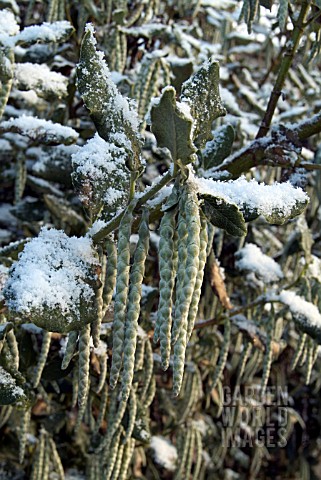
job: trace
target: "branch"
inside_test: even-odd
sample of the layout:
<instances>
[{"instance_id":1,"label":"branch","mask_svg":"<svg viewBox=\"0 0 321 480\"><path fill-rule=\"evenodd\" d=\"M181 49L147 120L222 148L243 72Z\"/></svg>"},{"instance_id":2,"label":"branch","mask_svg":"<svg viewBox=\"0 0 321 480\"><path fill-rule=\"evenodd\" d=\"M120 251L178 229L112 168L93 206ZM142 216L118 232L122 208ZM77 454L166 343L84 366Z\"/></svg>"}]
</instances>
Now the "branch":
<instances>
[{"instance_id":1,"label":"branch","mask_svg":"<svg viewBox=\"0 0 321 480\"><path fill-rule=\"evenodd\" d=\"M256 138L258 139L265 136L269 130L276 107L289 70L292 64L296 51L298 47L304 31L305 22L310 9L310 1L303 1L298 19L295 23L292 35L282 59L276 81L268 103L267 109L266 111Z\"/></svg>"},{"instance_id":2,"label":"branch","mask_svg":"<svg viewBox=\"0 0 321 480\"><path fill-rule=\"evenodd\" d=\"M136 209L140 208L143 204L153 197L167 184L174 178L175 173L170 170L160 179L160 181L147 190L137 201ZM104 239L104 238L118 227L123 216L125 212L122 212L117 215L100 230L92 236L93 243L98 243Z\"/></svg>"},{"instance_id":3,"label":"branch","mask_svg":"<svg viewBox=\"0 0 321 480\"><path fill-rule=\"evenodd\" d=\"M267 154L267 152L273 148L282 148L282 145L278 145L272 134L272 137L265 137L256 139L248 145L225 159L224 162L217 167L211 170L213 173L223 171L230 172L231 176L235 177L252 168L263 164L263 161ZM285 130L285 135L289 135L288 139L289 143L288 146L290 146L291 142L302 142L311 136L321 132L321 111L310 119L301 121L295 125L284 126ZM308 170L319 168L313 164L303 163L299 166ZM277 163L274 165L286 167L291 165L284 163Z\"/></svg>"}]
</instances>

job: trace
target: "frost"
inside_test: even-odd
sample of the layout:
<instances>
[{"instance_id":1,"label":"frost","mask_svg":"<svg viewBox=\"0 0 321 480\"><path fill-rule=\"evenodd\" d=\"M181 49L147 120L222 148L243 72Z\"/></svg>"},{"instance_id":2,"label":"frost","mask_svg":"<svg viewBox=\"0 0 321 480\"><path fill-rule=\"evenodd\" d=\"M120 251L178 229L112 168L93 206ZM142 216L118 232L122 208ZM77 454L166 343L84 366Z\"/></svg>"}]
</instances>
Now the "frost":
<instances>
[{"instance_id":1,"label":"frost","mask_svg":"<svg viewBox=\"0 0 321 480\"><path fill-rule=\"evenodd\" d=\"M95 295L94 289L89 283L87 279L90 275L91 268L97 266L98 262L93 251L91 239L85 238L68 237L64 232L53 229L43 228L38 237L31 240L25 247L23 252L19 255L19 259L10 270L10 275L4 290L7 305L9 309L22 315L30 315L35 311L40 313L47 309L53 310L58 309L66 316L66 323L72 316L79 319L79 310L81 302L91 302ZM92 280L96 279L92 273Z\"/></svg>"},{"instance_id":2,"label":"frost","mask_svg":"<svg viewBox=\"0 0 321 480\"><path fill-rule=\"evenodd\" d=\"M248 243L247 245L237 252L237 257L238 259L235 264L240 270L251 271L268 283L276 281L284 277L281 269L279 265L271 258L263 253L260 248L256 244Z\"/></svg>"},{"instance_id":3,"label":"frost","mask_svg":"<svg viewBox=\"0 0 321 480\"><path fill-rule=\"evenodd\" d=\"M154 457L156 462L161 466L170 471L174 471L176 467L177 457L178 459L177 451L176 447L169 442L165 437L159 436L152 436L150 446L154 453Z\"/></svg>"},{"instance_id":4,"label":"frost","mask_svg":"<svg viewBox=\"0 0 321 480\"><path fill-rule=\"evenodd\" d=\"M194 177L192 181L200 194L208 194L222 198L228 202L234 203L240 208L245 207L250 211L257 211L257 213L268 216L273 214L275 211L279 211L280 215L289 216L298 203L306 203L309 199L308 195L300 188L292 186L290 182L278 183L271 185L267 185L264 183L259 183L254 179L247 181L244 175L236 180L231 180L226 182Z\"/></svg>"}]
</instances>

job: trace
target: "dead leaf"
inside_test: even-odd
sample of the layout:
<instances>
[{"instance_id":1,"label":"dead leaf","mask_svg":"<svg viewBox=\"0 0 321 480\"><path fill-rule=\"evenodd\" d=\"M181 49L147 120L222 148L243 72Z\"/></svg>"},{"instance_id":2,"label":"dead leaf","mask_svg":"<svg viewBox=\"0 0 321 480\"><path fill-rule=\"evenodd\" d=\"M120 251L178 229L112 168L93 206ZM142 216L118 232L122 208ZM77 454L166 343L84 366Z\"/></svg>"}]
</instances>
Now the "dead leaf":
<instances>
[{"instance_id":1,"label":"dead leaf","mask_svg":"<svg viewBox=\"0 0 321 480\"><path fill-rule=\"evenodd\" d=\"M215 258L214 258L212 263L210 267L210 283L213 290L219 299L222 305L229 310L233 308L226 290L225 284L218 264Z\"/></svg>"}]
</instances>

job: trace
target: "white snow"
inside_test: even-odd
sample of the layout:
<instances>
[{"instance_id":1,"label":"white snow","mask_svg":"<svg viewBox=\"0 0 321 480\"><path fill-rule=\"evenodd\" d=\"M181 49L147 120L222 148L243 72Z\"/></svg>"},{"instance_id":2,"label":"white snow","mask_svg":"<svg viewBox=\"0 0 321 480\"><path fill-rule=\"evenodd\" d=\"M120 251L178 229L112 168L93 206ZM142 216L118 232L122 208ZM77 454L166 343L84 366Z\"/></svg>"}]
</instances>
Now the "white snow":
<instances>
[{"instance_id":1,"label":"white snow","mask_svg":"<svg viewBox=\"0 0 321 480\"><path fill-rule=\"evenodd\" d=\"M321 328L321 315L319 310L317 306L307 301L302 297L298 295L294 292L289 290L284 290L278 295L272 294L268 299L275 301L279 301L287 305L292 313L295 315L299 315L305 319L307 323L313 327Z\"/></svg>"},{"instance_id":2,"label":"white snow","mask_svg":"<svg viewBox=\"0 0 321 480\"><path fill-rule=\"evenodd\" d=\"M23 135L25 135L32 139L36 140L39 135L45 135L48 139L52 138L54 140L61 138L61 141L69 141L75 142L78 138L78 133L70 127L65 126L48 120L41 119L31 116L22 115L20 118L11 118L10 120L1 122L0 128L17 131Z\"/></svg>"},{"instance_id":3,"label":"white snow","mask_svg":"<svg viewBox=\"0 0 321 480\"><path fill-rule=\"evenodd\" d=\"M19 63L15 65L14 73L16 81L18 83L18 87L22 84L25 88L43 91L54 94L58 97L61 97L67 95L67 89L68 79L61 74L50 70L48 66L44 64L34 64L26 62L27 63Z\"/></svg>"},{"instance_id":4,"label":"white snow","mask_svg":"<svg viewBox=\"0 0 321 480\"><path fill-rule=\"evenodd\" d=\"M267 185L264 183L259 183L254 179L247 181L244 175L236 180L223 181L193 177L190 173L190 180L194 185L198 192L202 194L207 194L221 198L228 202L234 203L240 208L245 207L250 211L257 211L258 214L271 215L278 210L280 217L289 215L298 202L305 203L309 201L309 197L301 188L292 186L290 182L278 183L271 185Z\"/></svg>"},{"instance_id":5,"label":"white snow","mask_svg":"<svg viewBox=\"0 0 321 480\"><path fill-rule=\"evenodd\" d=\"M170 471L174 471L176 467L177 457L178 459L177 451L176 447L170 443L171 442L164 437L160 436L152 436L151 439L150 446L154 453L154 458L156 462L161 466Z\"/></svg>"},{"instance_id":6,"label":"white snow","mask_svg":"<svg viewBox=\"0 0 321 480\"><path fill-rule=\"evenodd\" d=\"M59 42L66 34L66 32L70 31L72 27L68 21L58 21L52 23L44 22L43 24L39 25L28 26L22 31L10 39L10 44L24 43L22 44L34 43L38 41L45 42Z\"/></svg>"},{"instance_id":7,"label":"white snow","mask_svg":"<svg viewBox=\"0 0 321 480\"><path fill-rule=\"evenodd\" d=\"M237 252L237 257L238 259L235 263L236 267L242 270L248 271L252 271L266 282L268 283L276 281L284 277L281 269L279 265L271 258L263 253L260 248L256 245L251 243L247 243L242 249Z\"/></svg>"},{"instance_id":8,"label":"white snow","mask_svg":"<svg viewBox=\"0 0 321 480\"><path fill-rule=\"evenodd\" d=\"M19 27L12 12L8 10L1 10L0 13L0 43L1 43L5 42L8 36L10 36L15 35L19 33Z\"/></svg>"},{"instance_id":9,"label":"white snow","mask_svg":"<svg viewBox=\"0 0 321 480\"><path fill-rule=\"evenodd\" d=\"M83 280L90 277L89 270L98 263L93 251L92 242L88 237L83 238L69 237L62 231L51 229L43 228L38 236L26 244L23 252L19 255L19 259L10 270L10 275L5 287L4 292L8 308L22 314L30 314L34 309L41 312L46 307L53 309L59 308L64 314L73 313L78 316L79 303L81 299L91 301L95 294L93 288Z\"/></svg>"},{"instance_id":10,"label":"white snow","mask_svg":"<svg viewBox=\"0 0 321 480\"><path fill-rule=\"evenodd\" d=\"M111 134L111 143L107 142L97 134L91 139L72 156L72 161L75 172L75 176L79 175L93 184L105 183L114 180L114 185L107 188L104 195L104 203L112 206L127 195L121 183L128 181L129 176L129 172L126 166L126 161L127 155L124 147L117 146L112 140L116 137ZM91 191L88 196L82 192L82 199L87 201L91 200Z\"/></svg>"}]
</instances>

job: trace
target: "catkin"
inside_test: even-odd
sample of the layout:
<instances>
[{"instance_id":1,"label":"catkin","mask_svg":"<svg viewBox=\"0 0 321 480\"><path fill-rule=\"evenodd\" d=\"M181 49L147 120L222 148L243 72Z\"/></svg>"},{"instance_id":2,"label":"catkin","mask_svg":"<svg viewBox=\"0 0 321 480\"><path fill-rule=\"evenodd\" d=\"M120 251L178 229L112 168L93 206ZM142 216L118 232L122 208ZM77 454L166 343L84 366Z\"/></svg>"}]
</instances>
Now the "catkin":
<instances>
[{"instance_id":1,"label":"catkin","mask_svg":"<svg viewBox=\"0 0 321 480\"><path fill-rule=\"evenodd\" d=\"M108 452L112 439L119 428L123 419L127 404L127 402L120 400L118 404L118 409L117 404L118 391L114 390L112 398L112 402L109 410L107 423L108 423L106 435L97 450L98 452L103 450L108 453Z\"/></svg>"},{"instance_id":2,"label":"catkin","mask_svg":"<svg viewBox=\"0 0 321 480\"><path fill-rule=\"evenodd\" d=\"M184 283L185 273L186 268L185 268L187 257L187 239L188 235L184 208L184 204L186 201L186 195L182 194L179 205L179 213L177 226L178 244L178 265L176 283L175 313L171 336L171 343L173 344L177 341L178 337L182 324L180 312L180 307L182 303L182 299Z\"/></svg>"},{"instance_id":3,"label":"catkin","mask_svg":"<svg viewBox=\"0 0 321 480\"><path fill-rule=\"evenodd\" d=\"M103 316L106 312L106 310L111 302L116 283L117 269L117 249L115 243L110 239L106 239L106 247L107 261L106 274L104 283L103 294Z\"/></svg>"},{"instance_id":4,"label":"catkin","mask_svg":"<svg viewBox=\"0 0 321 480\"><path fill-rule=\"evenodd\" d=\"M198 310L198 307L201 295L201 288L203 283L204 271L206 262L207 254L208 235L207 226L207 222L204 216L202 214L201 219L200 243L199 260L199 266L196 279L194 292L193 293L188 316L188 321L187 340L188 342L192 334Z\"/></svg>"},{"instance_id":5,"label":"catkin","mask_svg":"<svg viewBox=\"0 0 321 480\"><path fill-rule=\"evenodd\" d=\"M36 388L39 384L44 367L46 362L50 347L51 339L51 332L43 331L43 337L40 354L38 360L35 370L34 374L33 383L33 387Z\"/></svg>"},{"instance_id":6,"label":"catkin","mask_svg":"<svg viewBox=\"0 0 321 480\"><path fill-rule=\"evenodd\" d=\"M146 398L151 380L153 376L153 353L151 343L148 338L145 343L144 360L144 384L140 395L140 399L143 405L146 400Z\"/></svg>"},{"instance_id":7,"label":"catkin","mask_svg":"<svg viewBox=\"0 0 321 480\"><path fill-rule=\"evenodd\" d=\"M24 409L21 415L20 421L19 432L19 463L22 464L24 459L26 444L27 438L27 434L29 429L31 414L31 409L29 408L25 408L27 409Z\"/></svg>"},{"instance_id":8,"label":"catkin","mask_svg":"<svg viewBox=\"0 0 321 480\"><path fill-rule=\"evenodd\" d=\"M18 345L14 332L14 330L11 330L6 333L6 340L12 359L14 369L17 370L19 369L19 352Z\"/></svg>"},{"instance_id":9,"label":"catkin","mask_svg":"<svg viewBox=\"0 0 321 480\"><path fill-rule=\"evenodd\" d=\"M182 476L186 465L187 457L188 456L191 437L192 430L188 427L187 431L182 431L180 432L181 440L181 445L182 449L179 453L179 465L178 469L175 474L174 480L182 480Z\"/></svg>"},{"instance_id":10,"label":"catkin","mask_svg":"<svg viewBox=\"0 0 321 480\"><path fill-rule=\"evenodd\" d=\"M95 320L91 323L91 334L93 341L94 347L98 349L100 342L100 335L101 325L103 317L103 278L102 273L100 277L101 282L101 286L99 288L96 293L97 315ZM105 256L101 255L102 271L103 273L103 269L104 257Z\"/></svg>"},{"instance_id":11,"label":"catkin","mask_svg":"<svg viewBox=\"0 0 321 480\"><path fill-rule=\"evenodd\" d=\"M94 429L94 433L97 434L102 425L103 421L105 417L107 407L108 395L108 385L105 383L101 392L101 396L100 400L98 416L97 417L96 424Z\"/></svg>"},{"instance_id":12,"label":"catkin","mask_svg":"<svg viewBox=\"0 0 321 480\"><path fill-rule=\"evenodd\" d=\"M46 445L45 432L42 428L40 435L39 443L38 443L36 451L36 458L33 462L33 464L31 476L31 480L41 480L42 478L44 465L45 449Z\"/></svg>"},{"instance_id":13,"label":"catkin","mask_svg":"<svg viewBox=\"0 0 321 480\"><path fill-rule=\"evenodd\" d=\"M124 341L125 323L127 300L129 281L130 257L130 239L131 227L133 219L133 212L136 202L132 202L128 207L120 223L117 253L117 270L116 291L114 309L113 336L112 363L110 375L110 384L111 388L115 388L118 379L122 361Z\"/></svg>"},{"instance_id":14,"label":"catkin","mask_svg":"<svg viewBox=\"0 0 321 480\"><path fill-rule=\"evenodd\" d=\"M218 381L225 367L226 362L229 350L230 342L231 325L230 320L229 318L226 318L224 324L224 335L223 344L220 351L219 360L214 373L212 385L213 390L216 386Z\"/></svg>"},{"instance_id":15,"label":"catkin","mask_svg":"<svg viewBox=\"0 0 321 480\"><path fill-rule=\"evenodd\" d=\"M132 435L134 428L136 419L137 409L137 402L136 393L134 389L132 387L130 394L128 407L127 412L128 410L128 422L125 434L125 438L123 440L123 444L127 443L130 439Z\"/></svg>"},{"instance_id":16,"label":"catkin","mask_svg":"<svg viewBox=\"0 0 321 480\"><path fill-rule=\"evenodd\" d=\"M124 480L128 477L127 473L129 468L130 462L132 458L135 446L135 439L130 439L125 445L123 454L121 470L118 477L118 480Z\"/></svg>"},{"instance_id":17,"label":"catkin","mask_svg":"<svg viewBox=\"0 0 321 480\"><path fill-rule=\"evenodd\" d=\"M114 480L118 480L120 471L121 469L123 456L124 448L124 444L119 444L116 461L114 467L111 479Z\"/></svg>"},{"instance_id":18,"label":"catkin","mask_svg":"<svg viewBox=\"0 0 321 480\"><path fill-rule=\"evenodd\" d=\"M194 467L193 475L192 479L194 480L198 480L202 463L202 440L200 431L196 428L195 431L195 451L196 461Z\"/></svg>"},{"instance_id":19,"label":"catkin","mask_svg":"<svg viewBox=\"0 0 321 480\"><path fill-rule=\"evenodd\" d=\"M306 343L307 335L304 333L301 337L294 356L291 363L291 370L293 371L296 367L299 361L304 349Z\"/></svg>"},{"instance_id":20,"label":"catkin","mask_svg":"<svg viewBox=\"0 0 321 480\"><path fill-rule=\"evenodd\" d=\"M138 321L140 312L140 305L142 289L142 285L145 269L145 263L149 246L149 228L148 224L149 216L148 210L145 209L142 216L138 233L139 237L130 274L130 286L128 300L128 309L126 317L125 329L124 352L122 382L122 394L123 400L127 400L129 395L133 379L135 362L135 355L137 340Z\"/></svg>"},{"instance_id":21,"label":"catkin","mask_svg":"<svg viewBox=\"0 0 321 480\"><path fill-rule=\"evenodd\" d=\"M274 323L274 318L271 318L269 322L268 321L267 331L266 346L263 364L263 370L261 382L261 397L264 398L265 393L268 382L269 377L272 363L272 355L273 357L272 344L273 336L275 321ZM274 312L272 309L272 315Z\"/></svg>"},{"instance_id":22,"label":"catkin","mask_svg":"<svg viewBox=\"0 0 321 480\"><path fill-rule=\"evenodd\" d=\"M114 436L108 449L106 448L104 452L104 457L108 458L107 463L106 469L104 473L104 480L110 480L116 462L120 443L121 434L123 429L119 429L119 430Z\"/></svg>"},{"instance_id":23,"label":"catkin","mask_svg":"<svg viewBox=\"0 0 321 480\"><path fill-rule=\"evenodd\" d=\"M100 372L99 381L97 386L95 390L97 392L95 393L100 393L106 381L107 373L107 363L108 357L107 352L102 353L104 354L99 355Z\"/></svg>"},{"instance_id":24,"label":"catkin","mask_svg":"<svg viewBox=\"0 0 321 480\"><path fill-rule=\"evenodd\" d=\"M178 302L177 309L175 303L175 321L177 318L180 325L179 335L174 347L173 391L175 397L179 393L183 377L186 347L187 343L187 320L199 268L200 240L200 234L201 226L198 200L195 192L190 188L187 195L182 197L185 201L184 209L185 211L187 231L186 248L186 261L185 259L183 282L181 277L177 276L177 296ZM180 256L180 244L179 246L179 258Z\"/></svg>"},{"instance_id":25,"label":"catkin","mask_svg":"<svg viewBox=\"0 0 321 480\"><path fill-rule=\"evenodd\" d=\"M160 294L154 340L158 340L159 335L160 341L162 363L162 367L165 371L168 368L170 355L170 340L172 321L172 297L175 280L175 271L173 263L174 241L174 236L176 221L175 219L176 215L176 210L170 210L165 212L160 224L159 260L159 273L160 277L159 290Z\"/></svg>"},{"instance_id":26,"label":"catkin","mask_svg":"<svg viewBox=\"0 0 321 480\"><path fill-rule=\"evenodd\" d=\"M78 406L80 407L84 406L87 400L88 393L89 389L89 372L90 350L90 323L81 330L79 337L79 376L78 399Z\"/></svg>"},{"instance_id":27,"label":"catkin","mask_svg":"<svg viewBox=\"0 0 321 480\"><path fill-rule=\"evenodd\" d=\"M64 474L64 470L62 464L56 445L53 439L49 437L49 443L51 451L51 455L50 455L53 462L55 473L58 474L59 480L64 480L65 476Z\"/></svg>"},{"instance_id":28,"label":"catkin","mask_svg":"<svg viewBox=\"0 0 321 480\"><path fill-rule=\"evenodd\" d=\"M76 331L72 331L68 334L66 348L64 354L63 360L61 365L61 369L63 370L67 369L68 366L74 354L76 347L79 333Z\"/></svg>"}]
</instances>

